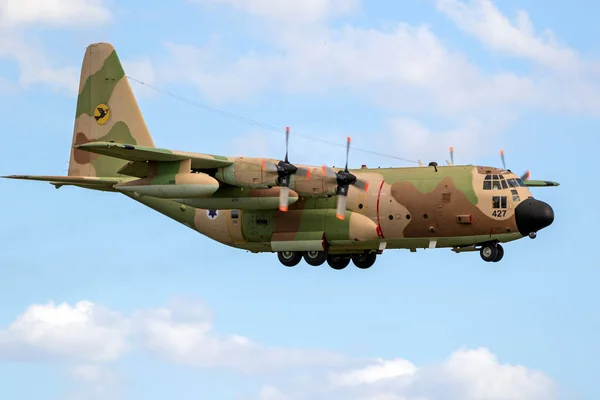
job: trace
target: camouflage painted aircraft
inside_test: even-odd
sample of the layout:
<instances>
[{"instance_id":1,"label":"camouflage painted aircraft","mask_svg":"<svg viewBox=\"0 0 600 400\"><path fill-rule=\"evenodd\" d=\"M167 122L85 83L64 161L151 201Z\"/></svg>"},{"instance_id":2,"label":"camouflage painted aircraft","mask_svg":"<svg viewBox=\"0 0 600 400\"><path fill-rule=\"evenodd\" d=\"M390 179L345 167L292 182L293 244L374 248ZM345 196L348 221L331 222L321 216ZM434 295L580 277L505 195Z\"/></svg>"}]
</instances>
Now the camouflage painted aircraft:
<instances>
[{"instance_id":1,"label":"camouflage painted aircraft","mask_svg":"<svg viewBox=\"0 0 600 400\"><path fill-rule=\"evenodd\" d=\"M348 169L349 138L347 143L346 168L337 170L328 167L292 164L288 158L289 129L286 136L286 152L284 160L243 157L228 157L156 148L113 45L98 42L87 47L82 66L68 176L13 175L6 178L46 181L58 188L69 185L88 189L121 193L223 244L252 252L276 252L281 263L286 266L295 266L303 259L310 265L316 266L327 262L333 269L344 269L351 261L359 268L368 269L385 249L449 248L456 252L478 251L486 262L499 262L505 253L501 244L529 236L535 238L537 232L553 223L554 212L548 204L533 198L528 188L534 186L558 186L555 182L529 180L529 175L520 177L505 168L453 164L453 158L443 167L434 162L414 168L372 168Z\"/></svg>"}]
</instances>

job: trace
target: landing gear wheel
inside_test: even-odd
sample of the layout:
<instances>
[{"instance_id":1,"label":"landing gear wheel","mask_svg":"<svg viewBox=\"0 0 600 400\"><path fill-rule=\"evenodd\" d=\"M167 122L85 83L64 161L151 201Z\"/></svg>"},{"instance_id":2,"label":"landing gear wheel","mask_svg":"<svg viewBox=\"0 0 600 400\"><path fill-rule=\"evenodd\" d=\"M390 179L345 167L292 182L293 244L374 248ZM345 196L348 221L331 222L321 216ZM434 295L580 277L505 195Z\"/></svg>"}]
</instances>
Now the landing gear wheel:
<instances>
[{"instance_id":1,"label":"landing gear wheel","mask_svg":"<svg viewBox=\"0 0 600 400\"><path fill-rule=\"evenodd\" d=\"M480 254L482 259L487 262L491 262L495 261L498 255L498 249L496 244L485 244L481 247L480 252Z\"/></svg>"},{"instance_id":2,"label":"landing gear wheel","mask_svg":"<svg viewBox=\"0 0 600 400\"><path fill-rule=\"evenodd\" d=\"M282 251L278 252L278 258L279 260L284 266L291 267L295 266L301 261L302 257L302 253L297 252L293 251Z\"/></svg>"},{"instance_id":3,"label":"landing gear wheel","mask_svg":"<svg viewBox=\"0 0 600 400\"><path fill-rule=\"evenodd\" d=\"M327 259L327 253L323 251L306 251L308 252L304 252L303 256L306 263L312 266L319 266L323 264Z\"/></svg>"},{"instance_id":4,"label":"landing gear wheel","mask_svg":"<svg viewBox=\"0 0 600 400\"><path fill-rule=\"evenodd\" d=\"M341 270L347 267L350 262L350 257L346 256L336 255L328 255L327 257L327 261L330 267L337 270Z\"/></svg>"},{"instance_id":5,"label":"landing gear wheel","mask_svg":"<svg viewBox=\"0 0 600 400\"><path fill-rule=\"evenodd\" d=\"M352 260L355 266L361 269L365 269L369 268L374 264L376 260L377 254L373 252L368 252L370 253L357 254L352 256Z\"/></svg>"},{"instance_id":6,"label":"landing gear wheel","mask_svg":"<svg viewBox=\"0 0 600 400\"><path fill-rule=\"evenodd\" d=\"M504 254L504 250L502 246L499 244L497 244L496 249L497 249L497 253L496 258L492 261L494 262L498 262L502 259Z\"/></svg>"}]
</instances>

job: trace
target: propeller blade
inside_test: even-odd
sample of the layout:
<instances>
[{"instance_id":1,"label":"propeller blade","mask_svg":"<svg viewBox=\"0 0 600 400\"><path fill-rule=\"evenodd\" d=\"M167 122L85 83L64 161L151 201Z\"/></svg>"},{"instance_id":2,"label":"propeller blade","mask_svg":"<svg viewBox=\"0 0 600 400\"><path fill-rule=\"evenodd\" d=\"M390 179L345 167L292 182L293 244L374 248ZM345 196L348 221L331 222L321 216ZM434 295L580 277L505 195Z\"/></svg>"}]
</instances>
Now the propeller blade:
<instances>
[{"instance_id":1,"label":"propeller blade","mask_svg":"<svg viewBox=\"0 0 600 400\"><path fill-rule=\"evenodd\" d=\"M347 196L341 194L338 196L338 200L336 214L336 218L340 219L341 220L345 220L345 213L347 202Z\"/></svg>"},{"instance_id":2,"label":"propeller blade","mask_svg":"<svg viewBox=\"0 0 600 400\"><path fill-rule=\"evenodd\" d=\"M303 177L307 178L306 179L310 178L311 172L312 171L308 168L302 167L297 167L297 170L296 175Z\"/></svg>"},{"instance_id":3,"label":"propeller blade","mask_svg":"<svg viewBox=\"0 0 600 400\"><path fill-rule=\"evenodd\" d=\"M506 166L504 154L504 150L501 150L500 153L503 165L504 170L506 170Z\"/></svg>"},{"instance_id":4,"label":"propeller blade","mask_svg":"<svg viewBox=\"0 0 600 400\"><path fill-rule=\"evenodd\" d=\"M366 191L364 192L368 191L369 185L368 181L360 180L362 179L357 179L354 184L354 186L361 190Z\"/></svg>"},{"instance_id":5,"label":"propeller blade","mask_svg":"<svg viewBox=\"0 0 600 400\"><path fill-rule=\"evenodd\" d=\"M424 167L424 165L422 161L423 160L418 160L418 163L419 167Z\"/></svg>"},{"instance_id":6,"label":"propeller blade","mask_svg":"<svg viewBox=\"0 0 600 400\"><path fill-rule=\"evenodd\" d=\"M332 169L323 165L322 168L322 174L323 178L329 181L337 181L337 173Z\"/></svg>"},{"instance_id":7,"label":"propeller blade","mask_svg":"<svg viewBox=\"0 0 600 400\"><path fill-rule=\"evenodd\" d=\"M287 212L288 211L289 199L289 187L285 186L281 186L280 189L279 206L279 210L283 212Z\"/></svg>"},{"instance_id":8,"label":"propeller blade","mask_svg":"<svg viewBox=\"0 0 600 400\"><path fill-rule=\"evenodd\" d=\"M349 137L347 137L347 145L346 158L345 171L348 171L348 161L350 148L351 138Z\"/></svg>"},{"instance_id":9,"label":"propeller blade","mask_svg":"<svg viewBox=\"0 0 600 400\"><path fill-rule=\"evenodd\" d=\"M266 172L273 173L277 173L278 171L277 165L271 162L264 159L262 161L262 170Z\"/></svg>"},{"instance_id":10,"label":"propeller blade","mask_svg":"<svg viewBox=\"0 0 600 400\"><path fill-rule=\"evenodd\" d=\"M288 163L288 157L289 139L289 133L290 135L289 127L286 127L286 147L285 162Z\"/></svg>"},{"instance_id":11,"label":"propeller blade","mask_svg":"<svg viewBox=\"0 0 600 400\"><path fill-rule=\"evenodd\" d=\"M530 177L530 171L528 170L519 178L523 181L525 181L529 179Z\"/></svg>"}]
</instances>

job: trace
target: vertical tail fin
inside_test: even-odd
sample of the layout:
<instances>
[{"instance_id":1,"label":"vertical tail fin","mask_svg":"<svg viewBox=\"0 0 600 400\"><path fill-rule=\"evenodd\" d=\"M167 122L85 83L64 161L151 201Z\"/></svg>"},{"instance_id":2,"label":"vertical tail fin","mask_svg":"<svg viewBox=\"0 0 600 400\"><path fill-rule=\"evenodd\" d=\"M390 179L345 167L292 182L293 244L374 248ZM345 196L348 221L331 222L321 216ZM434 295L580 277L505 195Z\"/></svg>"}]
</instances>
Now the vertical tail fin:
<instances>
[{"instance_id":1,"label":"vertical tail fin","mask_svg":"<svg viewBox=\"0 0 600 400\"><path fill-rule=\"evenodd\" d=\"M72 145L77 145L97 141L113 141L117 143L136 144L142 146L155 147L120 61L113 46L107 43L98 43L88 46L83 61L81 73ZM118 172L127 162L116 158L95 154L71 147L68 176L105 177L119 176Z\"/></svg>"}]
</instances>

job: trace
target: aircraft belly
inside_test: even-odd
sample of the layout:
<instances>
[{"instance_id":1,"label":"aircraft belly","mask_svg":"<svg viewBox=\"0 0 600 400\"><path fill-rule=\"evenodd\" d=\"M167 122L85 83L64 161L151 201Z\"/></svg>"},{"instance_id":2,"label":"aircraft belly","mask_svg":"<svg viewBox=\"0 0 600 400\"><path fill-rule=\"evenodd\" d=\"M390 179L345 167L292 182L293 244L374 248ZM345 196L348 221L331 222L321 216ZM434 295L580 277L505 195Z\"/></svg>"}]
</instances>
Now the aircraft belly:
<instances>
[{"instance_id":1,"label":"aircraft belly","mask_svg":"<svg viewBox=\"0 0 600 400\"><path fill-rule=\"evenodd\" d=\"M336 219L336 209L294 209L287 212L273 211L244 211L242 220L243 232L248 242L270 242L273 251L291 250L302 251L323 249L323 240L335 247L344 246L352 248L358 246L367 246L371 248L377 248L379 238L376 227L376 223L364 215L347 211L345 220Z\"/></svg>"},{"instance_id":2,"label":"aircraft belly","mask_svg":"<svg viewBox=\"0 0 600 400\"><path fill-rule=\"evenodd\" d=\"M496 240L503 243L520 239L523 237L517 232L494 234L493 235L485 234L465 236L455 237L424 237L416 238L386 239L387 244L386 249L425 249L429 248L432 241L435 242L435 248L446 248L458 246L467 246L487 242L491 240Z\"/></svg>"}]
</instances>

